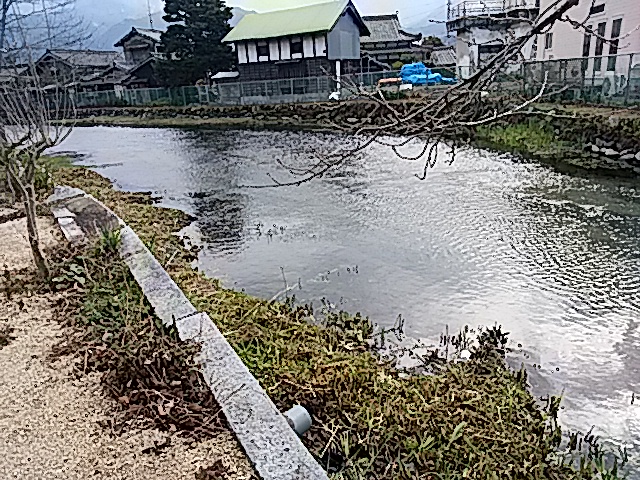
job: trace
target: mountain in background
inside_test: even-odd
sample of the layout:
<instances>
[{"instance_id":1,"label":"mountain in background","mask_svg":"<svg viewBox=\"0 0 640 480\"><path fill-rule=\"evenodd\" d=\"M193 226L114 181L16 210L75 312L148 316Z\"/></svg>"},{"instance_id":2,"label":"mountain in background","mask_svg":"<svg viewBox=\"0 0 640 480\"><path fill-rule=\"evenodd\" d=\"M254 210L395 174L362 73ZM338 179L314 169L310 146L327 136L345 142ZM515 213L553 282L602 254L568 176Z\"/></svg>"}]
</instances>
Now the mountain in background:
<instances>
[{"instance_id":1,"label":"mountain in background","mask_svg":"<svg viewBox=\"0 0 640 480\"><path fill-rule=\"evenodd\" d=\"M92 35L89 41L81 47L103 50L111 50L115 49L113 45L134 27L149 28L150 26L146 0L111 0L101 2L98 8L95 0L76 0L75 7L78 14L87 24ZM407 17L401 15L402 25L410 32L421 33L425 36L437 36L446 44L456 43L453 38L447 38L446 25L438 22L446 20L446 6L439 4L435 9L421 13L409 13ZM163 13L163 0L149 0L152 11L153 26L157 29L165 29L167 25L162 19ZM234 16L230 23L234 27L244 15L255 12L246 10L239 7L232 7Z\"/></svg>"},{"instance_id":2,"label":"mountain in background","mask_svg":"<svg viewBox=\"0 0 640 480\"><path fill-rule=\"evenodd\" d=\"M117 21L116 23L108 24L109 15L103 18L101 23L92 22L94 30L93 34L88 44L88 48L99 50L115 50L114 44L129 32L132 27L145 28L150 28L149 16L132 17ZM164 14L161 10L152 14L153 26L154 29L165 30L168 24L162 18ZM232 27L238 24L241 18L248 14L255 12L242 9L238 7L232 7L233 17L230 22Z\"/></svg>"}]
</instances>

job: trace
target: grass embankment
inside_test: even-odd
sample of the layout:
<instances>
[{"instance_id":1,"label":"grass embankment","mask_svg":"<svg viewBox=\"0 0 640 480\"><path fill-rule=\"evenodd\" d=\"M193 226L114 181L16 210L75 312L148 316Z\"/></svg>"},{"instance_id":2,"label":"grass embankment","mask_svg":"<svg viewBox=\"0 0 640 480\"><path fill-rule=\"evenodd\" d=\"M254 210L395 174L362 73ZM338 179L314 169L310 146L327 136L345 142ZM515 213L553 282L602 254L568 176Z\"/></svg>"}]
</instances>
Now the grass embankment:
<instances>
[{"instance_id":1,"label":"grass embankment","mask_svg":"<svg viewBox=\"0 0 640 480\"><path fill-rule=\"evenodd\" d=\"M196 345L181 342L175 328L167 329L157 317L124 263L117 254L119 232L104 233L98 246L78 251L69 256L67 251L55 265L50 287L56 291L65 291L64 302L59 311L61 318L68 318L73 333L57 348L56 354L71 354L76 355L78 368L83 372L103 372L102 381L108 391L123 407L112 423L113 429L120 430L131 420L145 418L156 427L169 431L180 431L195 439L206 438L228 429L218 406L203 378L198 372L195 358L200 350Z\"/></svg>"},{"instance_id":2,"label":"grass embankment","mask_svg":"<svg viewBox=\"0 0 640 480\"><path fill-rule=\"evenodd\" d=\"M154 208L148 196L114 191L107 180L86 169L63 169L56 173L56 182L82 188L109 206L137 232L198 309L207 312L280 409L285 410L298 403L311 409L315 424L302 441L339 478L452 478L568 479L593 478L599 466L588 457L579 472L559 462L556 452L561 435L553 420L559 402L552 400L549 414L541 410L527 390L524 374L511 372L500 355L487 346L498 342L487 339L468 362L449 364L437 375L401 377L398 371L382 363L370 350L367 340L372 328L366 319L341 315L329 318L323 327L309 323L309 310L263 300L223 288L217 283L190 268L195 255L185 249L174 233L188 222L187 216L178 211ZM116 283L110 295L123 295Z\"/></svg>"},{"instance_id":3,"label":"grass embankment","mask_svg":"<svg viewBox=\"0 0 640 480\"><path fill-rule=\"evenodd\" d=\"M562 138L548 123L529 120L513 124L499 124L476 128L474 141L478 146L496 151L513 153L546 164L563 173L574 174L580 174L586 171L609 175L629 175L629 168L612 160L608 161L585 152L582 141L569 141Z\"/></svg>"}]
</instances>

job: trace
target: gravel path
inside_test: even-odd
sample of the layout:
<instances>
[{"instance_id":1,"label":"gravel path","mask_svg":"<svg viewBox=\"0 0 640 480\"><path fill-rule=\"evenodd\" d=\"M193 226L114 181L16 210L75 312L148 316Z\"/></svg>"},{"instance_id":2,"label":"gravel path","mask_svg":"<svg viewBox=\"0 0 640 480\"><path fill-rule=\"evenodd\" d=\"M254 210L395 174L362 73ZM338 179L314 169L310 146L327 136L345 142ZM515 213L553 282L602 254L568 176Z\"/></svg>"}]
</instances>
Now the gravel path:
<instances>
[{"instance_id":1,"label":"gravel path","mask_svg":"<svg viewBox=\"0 0 640 480\"><path fill-rule=\"evenodd\" d=\"M156 430L135 429L116 437L104 425L114 404L102 392L97 375L90 375L78 380L73 376L70 358L53 362L48 357L52 348L62 336L62 329L52 316L54 296L35 296L13 296L11 303L0 297L0 326L8 324L13 328L13 340L0 351L0 479L128 479L154 480L194 479L199 467L207 467L220 460L227 475L210 478L230 479L250 479L253 471L232 434L223 432L217 438L203 442L192 443ZM7 265L10 271L32 265L23 219L0 224L0 267ZM59 239L49 219L43 219L41 225L42 243L51 244Z\"/></svg>"}]
</instances>

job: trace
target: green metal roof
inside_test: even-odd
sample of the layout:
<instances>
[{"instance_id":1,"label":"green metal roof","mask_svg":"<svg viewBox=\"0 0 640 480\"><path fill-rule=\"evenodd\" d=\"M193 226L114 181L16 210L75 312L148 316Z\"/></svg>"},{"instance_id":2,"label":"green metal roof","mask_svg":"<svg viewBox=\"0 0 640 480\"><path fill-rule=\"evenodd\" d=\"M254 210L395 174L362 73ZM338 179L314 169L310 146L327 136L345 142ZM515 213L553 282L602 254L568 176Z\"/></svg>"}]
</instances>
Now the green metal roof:
<instances>
[{"instance_id":1,"label":"green metal roof","mask_svg":"<svg viewBox=\"0 0 640 480\"><path fill-rule=\"evenodd\" d=\"M350 7L354 15L355 20L364 36L369 33L366 26L350 0L339 0L290 9L245 15L232 31L223 38L222 42L235 42L244 40L272 38L309 33L331 31L345 10Z\"/></svg>"}]
</instances>

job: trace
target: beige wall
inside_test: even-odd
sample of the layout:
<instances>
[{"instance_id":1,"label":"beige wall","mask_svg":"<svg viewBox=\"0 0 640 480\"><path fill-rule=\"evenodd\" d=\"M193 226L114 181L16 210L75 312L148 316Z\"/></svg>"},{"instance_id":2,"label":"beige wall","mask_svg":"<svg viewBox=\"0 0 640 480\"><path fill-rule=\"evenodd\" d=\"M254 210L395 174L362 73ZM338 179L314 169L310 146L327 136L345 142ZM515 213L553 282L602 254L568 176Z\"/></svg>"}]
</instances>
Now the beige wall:
<instances>
[{"instance_id":1,"label":"beige wall","mask_svg":"<svg viewBox=\"0 0 640 480\"><path fill-rule=\"evenodd\" d=\"M596 30L598 23L606 22L605 35L608 39L611 35L612 26L614 19L622 19L621 36L631 32L628 37L620 39L619 43L618 54L635 53L640 53L640 29L633 31L640 23L640 0L596 0L595 5L605 4L604 12L591 15L587 23ZM537 60L573 58L582 57L583 47L584 31L574 29L570 24L558 21L552 30L552 48L546 50L544 34L539 36L537 44ZM568 12L569 17L575 20L582 21L588 16L592 0L580 0L579 4ZM592 35L589 56L595 55L595 49L596 39ZM541 13L553 0L541 0ZM609 44L604 43L603 56L607 56L609 52ZM640 54L634 62L640 64Z\"/></svg>"}]
</instances>

